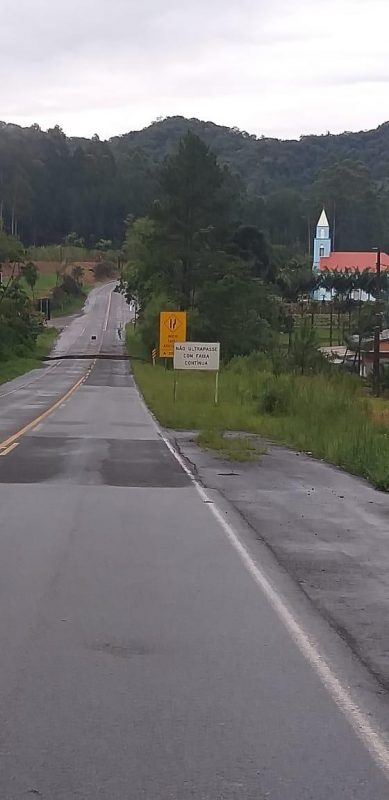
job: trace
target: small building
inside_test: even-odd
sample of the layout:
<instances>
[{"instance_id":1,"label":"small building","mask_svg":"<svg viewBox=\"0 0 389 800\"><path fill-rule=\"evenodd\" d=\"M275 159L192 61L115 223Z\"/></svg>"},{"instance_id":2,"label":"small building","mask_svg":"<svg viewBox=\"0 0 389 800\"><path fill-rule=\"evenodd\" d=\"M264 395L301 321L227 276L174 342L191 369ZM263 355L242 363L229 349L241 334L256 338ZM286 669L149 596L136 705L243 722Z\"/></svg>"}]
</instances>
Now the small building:
<instances>
[{"instance_id":1,"label":"small building","mask_svg":"<svg viewBox=\"0 0 389 800\"><path fill-rule=\"evenodd\" d=\"M374 355L374 344L373 340L369 345L362 350L362 375L365 377L369 376L373 371ZM379 358L381 370L389 365L389 338L384 339L382 338L383 334L381 334L380 345L380 356Z\"/></svg>"},{"instance_id":2,"label":"small building","mask_svg":"<svg viewBox=\"0 0 389 800\"><path fill-rule=\"evenodd\" d=\"M323 208L316 227L316 235L314 239L313 254L313 270L316 274L328 270L332 271L336 270L341 272L350 271L356 271L361 272L366 270L375 271L376 267L377 254L373 251L368 251L364 252L358 251L332 251L332 243L330 233L330 227L326 213L324 208ZM322 300L331 300L331 294L324 289L319 289L315 294L315 299ZM389 255L381 251L381 270L385 271L389 270ZM363 300L372 299L369 295L364 292L356 292L356 296L352 299Z\"/></svg>"}]
</instances>

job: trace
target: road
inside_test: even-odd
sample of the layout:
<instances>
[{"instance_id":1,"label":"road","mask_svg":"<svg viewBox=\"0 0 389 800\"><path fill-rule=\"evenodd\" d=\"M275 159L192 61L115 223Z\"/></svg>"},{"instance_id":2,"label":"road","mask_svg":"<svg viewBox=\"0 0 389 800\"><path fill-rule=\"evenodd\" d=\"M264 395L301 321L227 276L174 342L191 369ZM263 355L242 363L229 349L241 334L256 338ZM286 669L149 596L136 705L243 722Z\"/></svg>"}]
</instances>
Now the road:
<instances>
[{"instance_id":1,"label":"road","mask_svg":"<svg viewBox=\"0 0 389 800\"><path fill-rule=\"evenodd\" d=\"M99 350L117 356L124 350L116 329L129 318L123 297L105 287L92 294L87 312L63 331L51 366L0 388L0 569L0 797L5 800L39 797L49 800L318 800L388 800L389 755L379 711L385 701L311 609L304 606L283 573L258 553L247 552L236 521L194 482L172 452L140 398L125 360L92 358ZM59 355L87 355L84 359L59 359Z\"/></svg>"}]
</instances>

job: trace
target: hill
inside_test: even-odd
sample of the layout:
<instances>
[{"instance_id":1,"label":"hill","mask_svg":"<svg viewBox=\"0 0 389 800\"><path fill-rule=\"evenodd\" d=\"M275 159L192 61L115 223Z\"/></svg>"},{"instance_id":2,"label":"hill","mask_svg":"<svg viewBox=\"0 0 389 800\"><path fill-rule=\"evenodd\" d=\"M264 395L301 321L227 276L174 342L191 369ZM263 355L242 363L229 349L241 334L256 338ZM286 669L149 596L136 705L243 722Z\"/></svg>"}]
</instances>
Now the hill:
<instances>
[{"instance_id":1,"label":"hill","mask_svg":"<svg viewBox=\"0 0 389 800\"><path fill-rule=\"evenodd\" d=\"M330 164L347 159L361 161L369 170L372 178L381 185L389 182L389 121L373 130L351 133L302 136L299 140L282 140L255 136L239 129L226 127L192 118L172 117L155 122L141 131L132 132L111 139L110 144L114 153L123 154L131 152L137 148L142 148L152 160L157 162L175 149L181 137L189 130L199 136L218 156L243 178L250 192L265 194L276 189L287 188L302 189L315 180L322 169Z\"/></svg>"},{"instance_id":2,"label":"hill","mask_svg":"<svg viewBox=\"0 0 389 800\"><path fill-rule=\"evenodd\" d=\"M263 228L273 243L307 252L320 206L325 204L331 217L337 215L337 247L343 249L365 249L379 243L386 249L389 245L389 122L373 130L338 135L304 136L297 141L260 138L245 132L194 119L171 117L154 123L140 131L134 131L103 142L96 136L91 139L67 137L58 125L44 133L36 124L26 129L13 124L0 123L0 220L10 232L18 233L27 245L61 241L73 230L90 246L100 239L110 240L116 245L121 243L124 220L128 214L144 215L158 194L158 166L165 156L175 149L181 137L189 130L201 137L235 176L236 219Z\"/></svg>"}]
</instances>

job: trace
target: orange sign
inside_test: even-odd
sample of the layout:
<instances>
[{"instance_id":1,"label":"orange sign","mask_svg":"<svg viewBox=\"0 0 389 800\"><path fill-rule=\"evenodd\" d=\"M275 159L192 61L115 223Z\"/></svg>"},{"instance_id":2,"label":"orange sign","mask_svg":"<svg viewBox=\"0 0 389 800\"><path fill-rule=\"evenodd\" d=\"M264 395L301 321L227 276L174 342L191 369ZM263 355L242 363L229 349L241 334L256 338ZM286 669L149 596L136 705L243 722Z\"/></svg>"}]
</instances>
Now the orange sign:
<instances>
[{"instance_id":1,"label":"orange sign","mask_svg":"<svg viewBox=\"0 0 389 800\"><path fill-rule=\"evenodd\" d=\"M162 311L160 314L160 326L159 349L159 354L160 358L173 358L174 354L174 342L186 342L186 317L187 315L185 311Z\"/></svg>"}]
</instances>

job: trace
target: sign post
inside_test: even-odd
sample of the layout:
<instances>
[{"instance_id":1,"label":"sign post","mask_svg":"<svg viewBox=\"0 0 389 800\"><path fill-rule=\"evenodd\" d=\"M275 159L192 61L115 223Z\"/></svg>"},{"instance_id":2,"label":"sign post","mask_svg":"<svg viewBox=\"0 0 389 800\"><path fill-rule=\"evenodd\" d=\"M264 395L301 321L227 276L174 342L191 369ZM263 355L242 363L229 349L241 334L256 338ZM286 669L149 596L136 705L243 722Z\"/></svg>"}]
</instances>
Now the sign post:
<instances>
[{"instance_id":1,"label":"sign post","mask_svg":"<svg viewBox=\"0 0 389 800\"><path fill-rule=\"evenodd\" d=\"M161 311L160 316L159 347L159 357L165 359L174 357L174 344L177 342L183 342L186 338L186 311Z\"/></svg>"},{"instance_id":2,"label":"sign post","mask_svg":"<svg viewBox=\"0 0 389 800\"><path fill-rule=\"evenodd\" d=\"M215 371L215 390L214 401L216 406L218 403L218 389L220 358L220 343L198 342L176 342L174 345L174 389L173 393L175 402L176 398L176 370L184 370Z\"/></svg>"}]
</instances>

